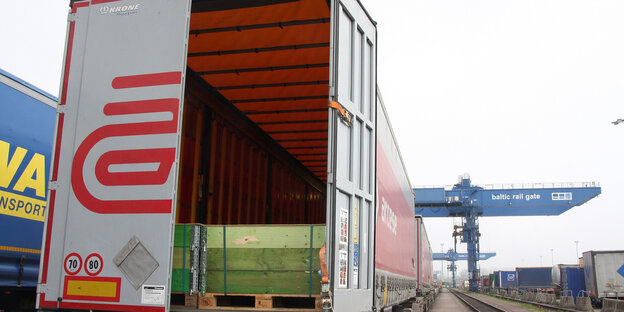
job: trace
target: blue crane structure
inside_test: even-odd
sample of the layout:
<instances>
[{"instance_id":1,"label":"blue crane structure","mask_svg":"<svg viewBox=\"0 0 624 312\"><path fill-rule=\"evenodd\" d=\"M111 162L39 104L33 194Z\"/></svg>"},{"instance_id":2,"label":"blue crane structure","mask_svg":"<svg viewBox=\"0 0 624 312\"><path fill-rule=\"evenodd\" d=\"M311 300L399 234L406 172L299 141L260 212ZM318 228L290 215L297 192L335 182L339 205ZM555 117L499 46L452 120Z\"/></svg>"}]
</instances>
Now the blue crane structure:
<instances>
[{"instance_id":1,"label":"blue crane structure","mask_svg":"<svg viewBox=\"0 0 624 312\"><path fill-rule=\"evenodd\" d=\"M513 184L497 186L480 186L472 185L469 175L460 176L459 182L451 187L434 187L414 188L415 200L415 213L424 217L462 217L462 226L456 226L454 236L460 236L463 243L467 243L469 282L469 289L475 292L478 288L479 271L478 267L479 253L479 238L478 217L495 216L536 216L559 215L573 207L581 205L600 194L602 190L597 182L568 183L542 183L526 185L522 184Z\"/></svg>"},{"instance_id":2,"label":"blue crane structure","mask_svg":"<svg viewBox=\"0 0 624 312\"><path fill-rule=\"evenodd\" d=\"M468 259L468 253L457 253L454 249L450 249L445 253L433 253L433 260L447 261L451 262L448 268L452 273L452 284L455 289L456 286L456 268L455 261L466 260ZM478 254L479 260L486 260L497 255L495 252L480 252Z\"/></svg>"}]
</instances>

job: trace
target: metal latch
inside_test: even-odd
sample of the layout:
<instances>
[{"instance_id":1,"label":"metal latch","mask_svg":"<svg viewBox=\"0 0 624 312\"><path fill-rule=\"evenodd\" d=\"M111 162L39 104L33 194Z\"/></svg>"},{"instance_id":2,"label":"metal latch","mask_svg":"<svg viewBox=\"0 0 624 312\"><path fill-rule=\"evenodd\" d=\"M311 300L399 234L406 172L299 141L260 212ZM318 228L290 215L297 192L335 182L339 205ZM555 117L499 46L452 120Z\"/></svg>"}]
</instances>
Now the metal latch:
<instances>
[{"instance_id":1,"label":"metal latch","mask_svg":"<svg viewBox=\"0 0 624 312\"><path fill-rule=\"evenodd\" d=\"M335 101L329 101L329 107L331 107L335 109L340 113L340 117L343 122L349 127L351 127L352 123L352 119L353 115L348 111L339 103Z\"/></svg>"},{"instance_id":2,"label":"metal latch","mask_svg":"<svg viewBox=\"0 0 624 312\"><path fill-rule=\"evenodd\" d=\"M325 311L331 311L332 309L332 304L331 291L329 285L329 283L322 283L321 295L321 299L322 309Z\"/></svg>"}]
</instances>

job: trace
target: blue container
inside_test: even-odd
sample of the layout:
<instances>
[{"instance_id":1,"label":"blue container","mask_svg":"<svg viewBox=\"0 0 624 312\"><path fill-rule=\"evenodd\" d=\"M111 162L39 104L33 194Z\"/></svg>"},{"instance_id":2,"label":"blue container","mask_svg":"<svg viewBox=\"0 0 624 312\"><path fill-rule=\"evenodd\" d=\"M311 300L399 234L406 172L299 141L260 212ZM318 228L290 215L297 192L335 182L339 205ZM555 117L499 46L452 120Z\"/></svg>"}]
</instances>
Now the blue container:
<instances>
[{"instance_id":1,"label":"blue container","mask_svg":"<svg viewBox=\"0 0 624 312\"><path fill-rule=\"evenodd\" d=\"M498 277L499 281L500 280L499 288L507 289L508 288L512 288L516 287L517 277L516 272L514 271L501 271L497 273Z\"/></svg>"},{"instance_id":2,"label":"blue container","mask_svg":"<svg viewBox=\"0 0 624 312\"><path fill-rule=\"evenodd\" d=\"M0 69L0 160L4 161L2 174L0 178L0 289L37 287L39 262L44 219L46 211L46 198L56 118L56 99L48 94Z\"/></svg>"},{"instance_id":3,"label":"blue container","mask_svg":"<svg viewBox=\"0 0 624 312\"><path fill-rule=\"evenodd\" d=\"M516 286L520 289L527 289L548 288L552 287L552 267L517 267L516 270L517 281Z\"/></svg>"},{"instance_id":4,"label":"blue container","mask_svg":"<svg viewBox=\"0 0 624 312\"><path fill-rule=\"evenodd\" d=\"M581 291L586 291L585 286L584 267L561 267L561 279L562 295L571 293L574 298L575 302L580 290Z\"/></svg>"},{"instance_id":5,"label":"blue container","mask_svg":"<svg viewBox=\"0 0 624 312\"><path fill-rule=\"evenodd\" d=\"M500 288L500 271L494 271L494 280L492 282L492 287L495 288Z\"/></svg>"}]
</instances>

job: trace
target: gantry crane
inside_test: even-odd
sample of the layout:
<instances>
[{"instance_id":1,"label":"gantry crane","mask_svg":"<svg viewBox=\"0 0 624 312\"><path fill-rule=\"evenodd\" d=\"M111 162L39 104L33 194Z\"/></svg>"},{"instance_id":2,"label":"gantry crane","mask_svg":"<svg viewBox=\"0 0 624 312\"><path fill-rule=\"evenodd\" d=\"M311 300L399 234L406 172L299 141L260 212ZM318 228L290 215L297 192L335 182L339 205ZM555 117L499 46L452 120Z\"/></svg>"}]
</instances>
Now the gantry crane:
<instances>
[{"instance_id":1,"label":"gantry crane","mask_svg":"<svg viewBox=\"0 0 624 312\"><path fill-rule=\"evenodd\" d=\"M468 260L468 253L457 253L455 249L450 249L445 253L433 253L433 260L446 261L451 262L447 268L452 272L452 287L456 289L456 272L457 268L455 264L456 261L464 260ZM486 260L497 255L495 252L480 252L478 255L480 260Z\"/></svg>"},{"instance_id":2,"label":"gantry crane","mask_svg":"<svg viewBox=\"0 0 624 312\"><path fill-rule=\"evenodd\" d=\"M482 186L472 185L469 175L460 176L459 182L451 187L432 187L414 188L415 200L415 213L424 217L462 217L462 225L458 227L462 243L467 243L469 282L470 291L477 291L478 285L479 271L478 267L479 253L479 240L478 217L495 216L532 216L559 215L573 207L581 205L600 194L601 188L597 182L568 183L539 183L527 185L521 184L514 184L495 186L488 185Z\"/></svg>"}]
</instances>

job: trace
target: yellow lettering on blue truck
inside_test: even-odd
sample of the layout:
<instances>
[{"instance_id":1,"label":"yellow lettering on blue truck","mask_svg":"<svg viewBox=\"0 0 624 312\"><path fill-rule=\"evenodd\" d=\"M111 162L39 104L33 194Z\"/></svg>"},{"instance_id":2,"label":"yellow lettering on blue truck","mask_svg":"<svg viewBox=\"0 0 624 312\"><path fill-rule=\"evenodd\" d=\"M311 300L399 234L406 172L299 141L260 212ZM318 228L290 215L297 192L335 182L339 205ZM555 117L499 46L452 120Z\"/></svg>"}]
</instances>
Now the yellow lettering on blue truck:
<instances>
[{"instance_id":1,"label":"yellow lettering on blue truck","mask_svg":"<svg viewBox=\"0 0 624 312\"><path fill-rule=\"evenodd\" d=\"M15 185L14 189L17 191L22 192L27 188L34 189L37 197L45 197L45 159L43 155L36 153L31 159L23 173ZM33 180L33 175L35 177Z\"/></svg>"},{"instance_id":2,"label":"yellow lettering on blue truck","mask_svg":"<svg viewBox=\"0 0 624 312\"><path fill-rule=\"evenodd\" d=\"M0 140L0 187L8 188L10 183L15 175L27 152L28 151L18 146L11 159L9 159L9 153L10 143Z\"/></svg>"},{"instance_id":3,"label":"yellow lettering on blue truck","mask_svg":"<svg viewBox=\"0 0 624 312\"><path fill-rule=\"evenodd\" d=\"M42 154L36 153L29 159L25 159L29 150L17 146L12 156L10 154L10 143L0 140L0 214L8 215L38 221L44 221L46 207L45 194L45 158ZM16 177L17 172L20 166L25 161L29 161L26 167L18 178L11 193L9 187ZM17 194L15 192L22 193L28 188L34 190L37 197L42 199L33 198Z\"/></svg>"},{"instance_id":4,"label":"yellow lettering on blue truck","mask_svg":"<svg viewBox=\"0 0 624 312\"><path fill-rule=\"evenodd\" d=\"M42 200L39 200L28 197L7 192L0 190L0 214L2 214L38 221L44 221L44 219L46 208L46 201Z\"/></svg>"}]
</instances>

